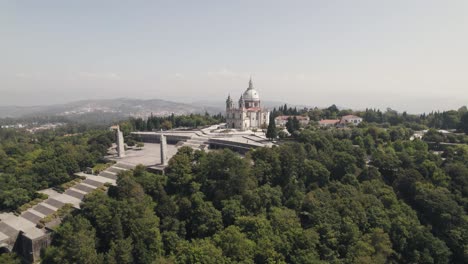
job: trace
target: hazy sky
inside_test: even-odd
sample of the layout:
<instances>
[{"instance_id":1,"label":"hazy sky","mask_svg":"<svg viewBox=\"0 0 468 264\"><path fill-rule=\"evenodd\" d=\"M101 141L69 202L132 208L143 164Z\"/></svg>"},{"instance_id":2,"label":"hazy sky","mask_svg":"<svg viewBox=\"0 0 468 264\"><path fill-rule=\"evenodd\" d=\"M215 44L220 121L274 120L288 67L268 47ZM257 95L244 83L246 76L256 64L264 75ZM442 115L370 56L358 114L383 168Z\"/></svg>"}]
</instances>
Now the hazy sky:
<instances>
[{"instance_id":1,"label":"hazy sky","mask_svg":"<svg viewBox=\"0 0 468 264\"><path fill-rule=\"evenodd\" d=\"M0 0L0 105L29 105L67 102L80 99L125 97L170 99L179 101L216 100L224 101L229 92L236 98L246 89L250 73L262 99L317 106L339 105L360 109L367 107L391 108L413 112L455 108L468 104L468 0L431 0L307 1L220 1L128 1Z\"/></svg>"}]
</instances>

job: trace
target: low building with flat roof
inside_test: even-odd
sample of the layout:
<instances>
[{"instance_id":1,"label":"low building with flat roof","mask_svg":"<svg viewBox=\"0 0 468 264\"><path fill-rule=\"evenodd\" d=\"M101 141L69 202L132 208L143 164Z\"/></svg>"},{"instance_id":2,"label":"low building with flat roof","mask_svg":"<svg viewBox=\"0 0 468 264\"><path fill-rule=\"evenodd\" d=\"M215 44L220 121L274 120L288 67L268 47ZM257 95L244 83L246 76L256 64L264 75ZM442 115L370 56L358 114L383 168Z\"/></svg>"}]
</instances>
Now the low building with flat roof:
<instances>
[{"instance_id":1,"label":"low building with flat roof","mask_svg":"<svg viewBox=\"0 0 468 264\"><path fill-rule=\"evenodd\" d=\"M299 121L300 125L304 127L308 125L310 121L310 119L308 116L296 115L283 115L275 118L275 125L278 127L284 127L288 121L289 118L294 118L294 117Z\"/></svg>"}]
</instances>

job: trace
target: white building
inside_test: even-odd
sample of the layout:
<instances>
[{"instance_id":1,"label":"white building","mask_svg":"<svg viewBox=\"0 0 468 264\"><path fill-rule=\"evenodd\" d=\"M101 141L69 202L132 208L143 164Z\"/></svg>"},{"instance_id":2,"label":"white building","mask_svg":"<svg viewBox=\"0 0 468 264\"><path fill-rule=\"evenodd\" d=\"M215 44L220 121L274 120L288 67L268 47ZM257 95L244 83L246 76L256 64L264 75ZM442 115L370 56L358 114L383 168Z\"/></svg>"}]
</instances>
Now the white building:
<instances>
[{"instance_id":1,"label":"white building","mask_svg":"<svg viewBox=\"0 0 468 264\"><path fill-rule=\"evenodd\" d=\"M308 125L310 121L310 119L308 116L304 116L298 115L297 116L291 115L283 115L275 118L275 123L277 127L284 127L288 121L289 118L292 118L291 119L295 117L299 122L302 127L304 127Z\"/></svg>"},{"instance_id":2,"label":"white building","mask_svg":"<svg viewBox=\"0 0 468 264\"><path fill-rule=\"evenodd\" d=\"M260 128L268 126L269 120L269 112L265 109L261 108L261 103L258 91L253 88L252 80L250 79L248 88L240 97L237 109L234 105L233 101L229 95L226 101L226 124L227 128L232 128L244 130L249 129L253 129Z\"/></svg>"},{"instance_id":3,"label":"white building","mask_svg":"<svg viewBox=\"0 0 468 264\"><path fill-rule=\"evenodd\" d=\"M343 125L348 125L350 124L357 125L363 121L364 120L360 117L353 115L346 115L341 118L340 124Z\"/></svg>"},{"instance_id":4,"label":"white building","mask_svg":"<svg viewBox=\"0 0 468 264\"><path fill-rule=\"evenodd\" d=\"M345 127L351 125L356 125L360 124L363 120L362 118L354 115L348 115L341 117L341 119L324 119L319 121L319 126L324 127Z\"/></svg>"}]
</instances>

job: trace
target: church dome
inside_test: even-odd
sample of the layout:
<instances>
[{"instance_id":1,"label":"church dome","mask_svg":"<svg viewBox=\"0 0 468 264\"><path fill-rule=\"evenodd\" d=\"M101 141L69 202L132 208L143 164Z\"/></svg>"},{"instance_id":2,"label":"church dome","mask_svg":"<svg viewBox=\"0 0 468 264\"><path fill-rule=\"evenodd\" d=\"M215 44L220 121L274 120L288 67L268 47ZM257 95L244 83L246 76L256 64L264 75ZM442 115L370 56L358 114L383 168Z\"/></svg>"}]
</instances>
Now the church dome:
<instances>
[{"instance_id":1,"label":"church dome","mask_svg":"<svg viewBox=\"0 0 468 264\"><path fill-rule=\"evenodd\" d=\"M260 101L260 99L258 91L253 88L252 80L250 78L249 85L248 89L244 92L243 97L244 100L247 101Z\"/></svg>"},{"instance_id":2,"label":"church dome","mask_svg":"<svg viewBox=\"0 0 468 264\"><path fill-rule=\"evenodd\" d=\"M243 99L246 101L258 101L260 100L258 92L254 89L249 89L245 91L243 95Z\"/></svg>"}]
</instances>

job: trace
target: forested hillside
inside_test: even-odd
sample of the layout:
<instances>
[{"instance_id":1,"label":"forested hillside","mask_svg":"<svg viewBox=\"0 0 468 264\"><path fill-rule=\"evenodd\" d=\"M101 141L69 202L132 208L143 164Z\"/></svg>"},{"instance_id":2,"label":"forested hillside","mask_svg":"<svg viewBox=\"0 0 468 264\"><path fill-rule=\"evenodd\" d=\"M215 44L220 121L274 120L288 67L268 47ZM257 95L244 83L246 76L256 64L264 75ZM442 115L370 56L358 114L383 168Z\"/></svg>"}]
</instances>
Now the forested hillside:
<instances>
[{"instance_id":1,"label":"forested hillside","mask_svg":"<svg viewBox=\"0 0 468 264\"><path fill-rule=\"evenodd\" d=\"M170 161L166 175L155 175L140 167L120 175L117 187L112 187L108 193L97 192L85 198L81 211L69 216L54 236L53 246L46 250L43 263L466 263L468 259L468 199L468 149L466 145L448 146L443 153L433 153L424 141L416 139L410 142L411 130L403 127L382 128L364 125L358 128L322 130L311 127L299 132L295 140L277 147L256 149L250 152L243 158L229 150L206 152L195 151L184 147Z\"/></svg>"},{"instance_id":2,"label":"forested hillside","mask_svg":"<svg viewBox=\"0 0 468 264\"><path fill-rule=\"evenodd\" d=\"M58 186L74 178L73 173L85 170L87 166L91 167L102 158L113 141L114 135L108 130L93 130L83 127L70 125L56 130L48 130L33 134L23 130L5 129L0 129L0 211L6 211L14 210L23 204L30 201L38 196L37 190Z\"/></svg>"},{"instance_id":3,"label":"forested hillside","mask_svg":"<svg viewBox=\"0 0 468 264\"><path fill-rule=\"evenodd\" d=\"M174 128L196 128L211 125L218 124L224 122L225 120L224 116L220 113L215 115L211 115L207 113L203 115L199 114L181 115L172 115L160 117L156 116L151 116L146 119L140 118L132 118L125 122L121 122L120 125L124 132L133 131L143 131L166 130Z\"/></svg>"}]
</instances>

